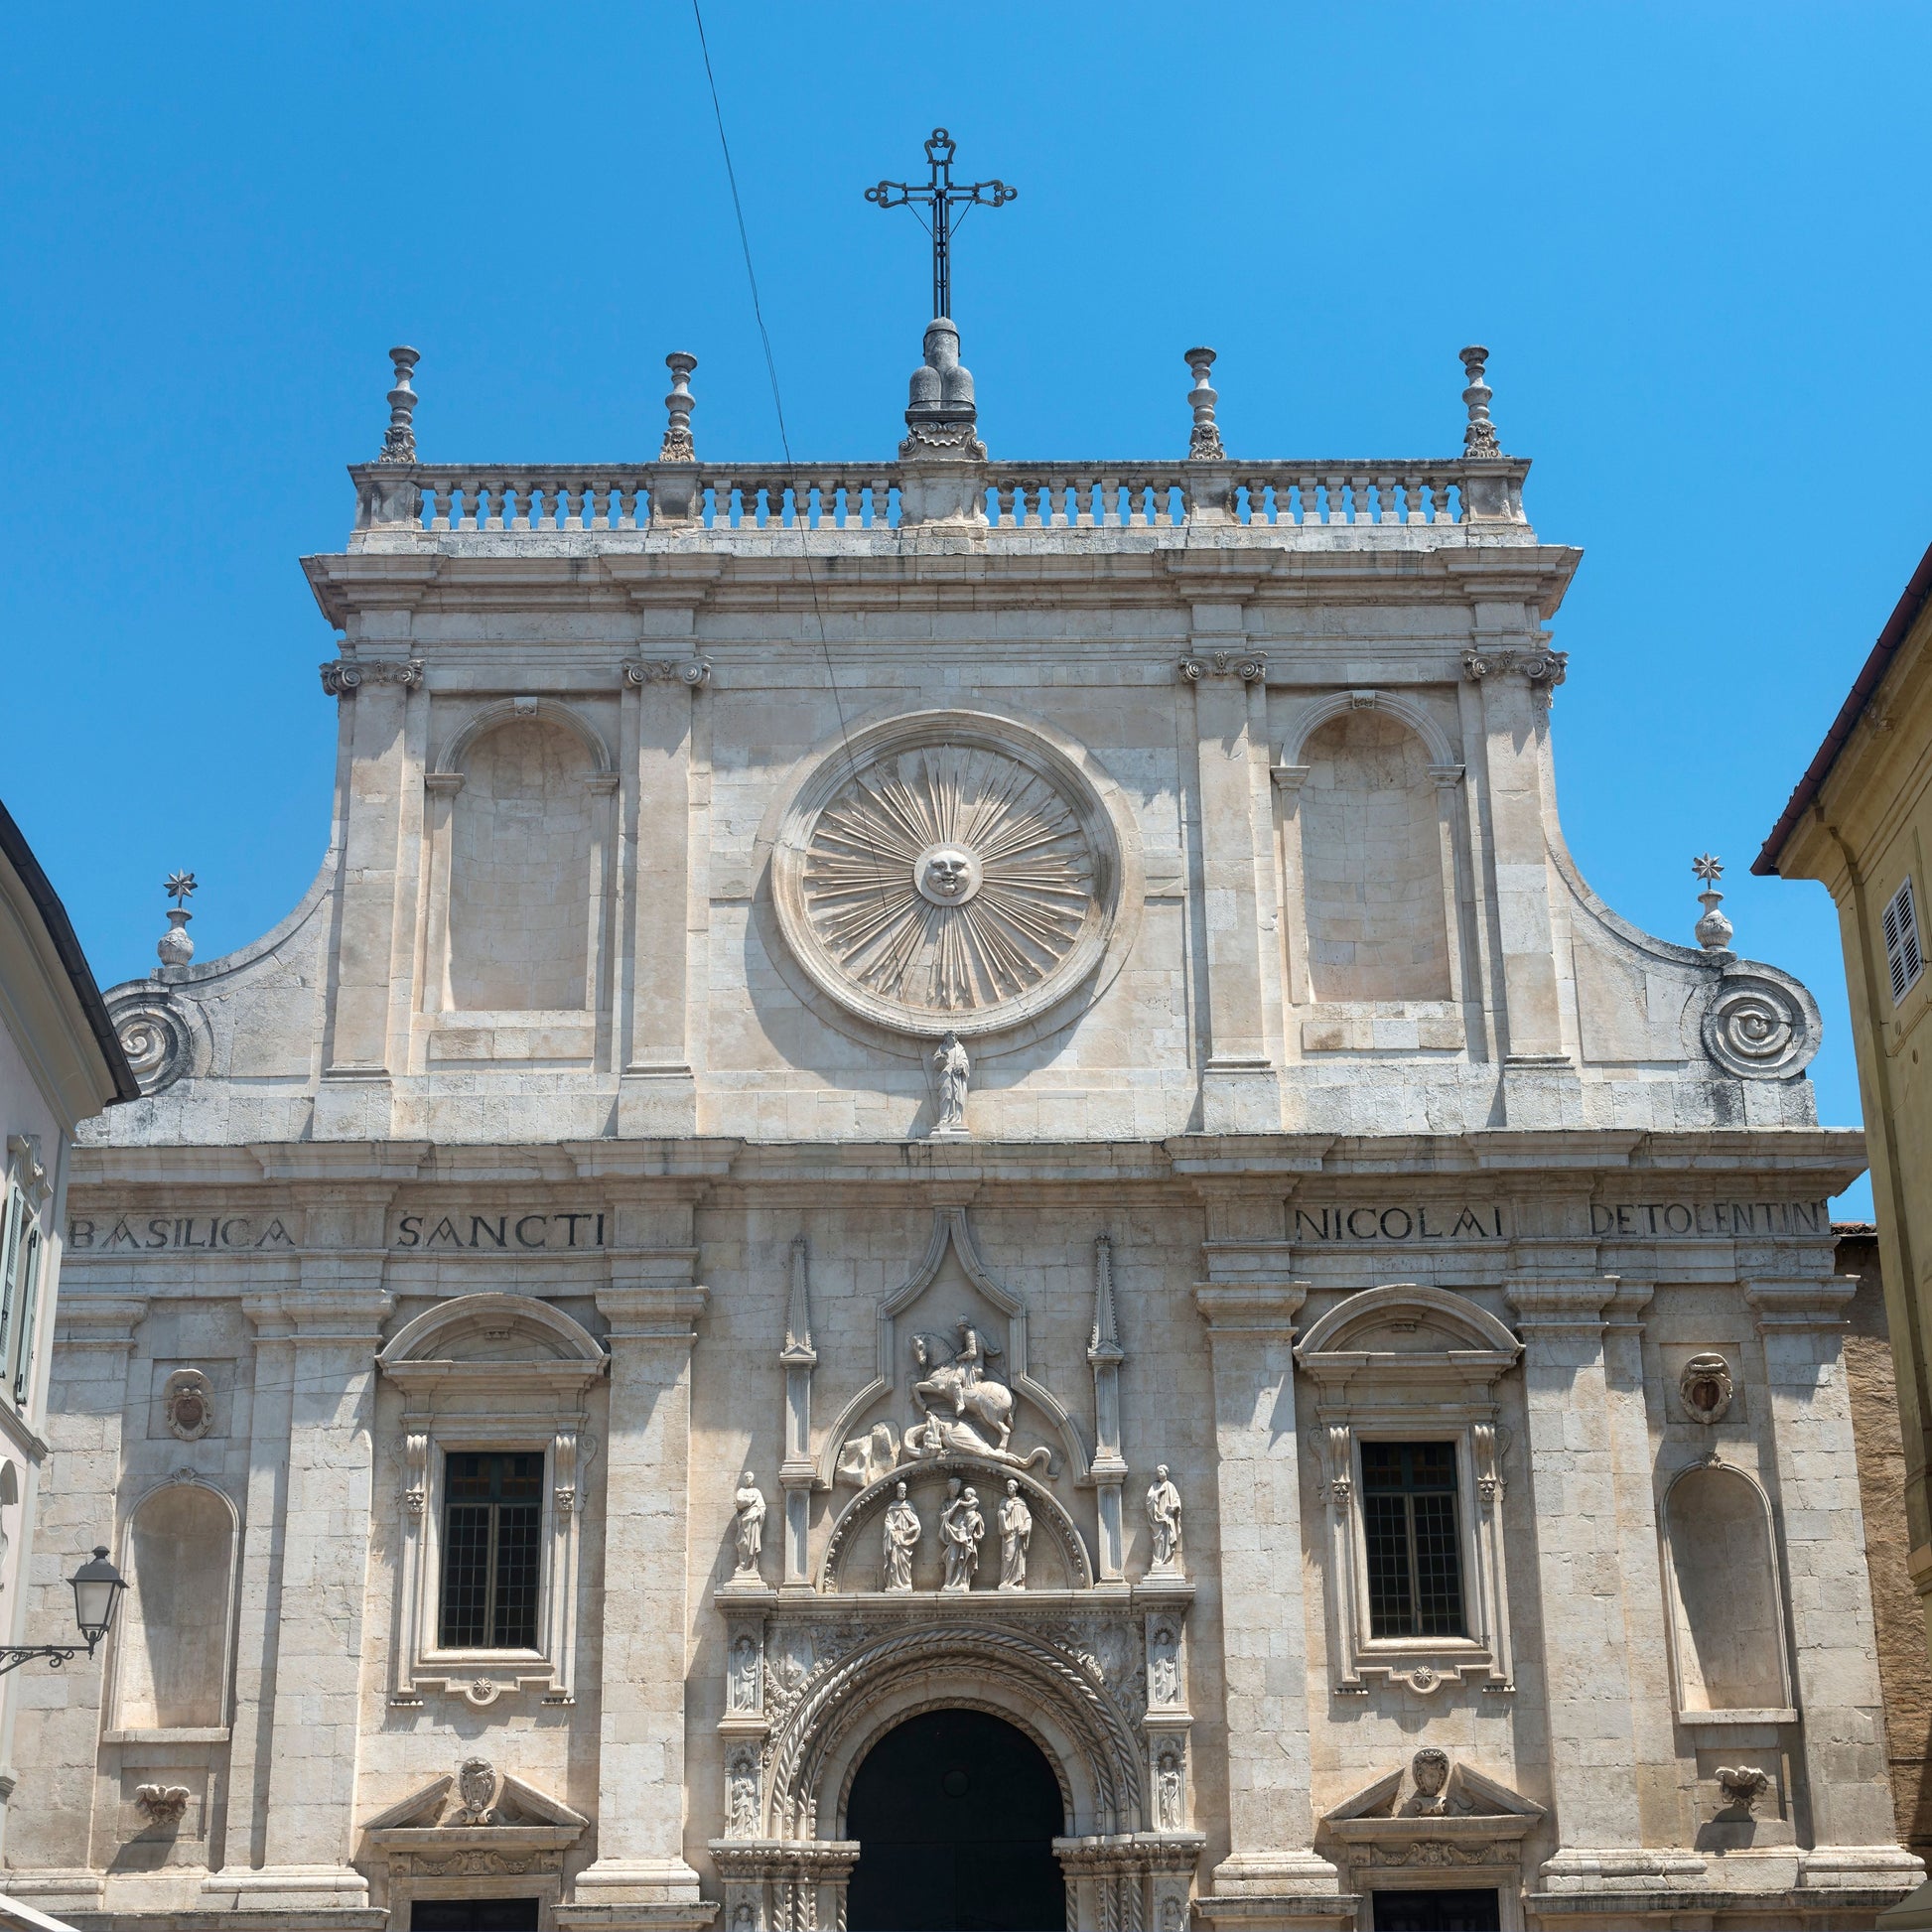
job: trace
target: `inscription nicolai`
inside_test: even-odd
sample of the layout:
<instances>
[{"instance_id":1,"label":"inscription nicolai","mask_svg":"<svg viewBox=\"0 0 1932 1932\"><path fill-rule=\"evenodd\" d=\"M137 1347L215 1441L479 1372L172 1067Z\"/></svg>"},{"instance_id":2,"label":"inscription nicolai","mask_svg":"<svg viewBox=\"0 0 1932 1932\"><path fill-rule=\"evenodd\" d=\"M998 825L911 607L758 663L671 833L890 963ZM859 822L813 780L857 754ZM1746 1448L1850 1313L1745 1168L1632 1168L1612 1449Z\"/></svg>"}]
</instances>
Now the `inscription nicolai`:
<instances>
[{"instance_id":1,"label":"inscription nicolai","mask_svg":"<svg viewBox=\"0 0 1932 1932\"><path fill-rule=\"evenodd\" d=\"M1492 1241L1506 1238L1502 1207L1451 1202L1386 1206L1374 1204L1294 1209L1294 1239L1300 1241L1362 1242L1401 1242L1439 1240Z\"/></svg>"},{"instance_id":2,"label":"inscription nicolai","mask_svg":"<svg viewBox=\"0 0 1932 1932\"><path fill-rule=\"evenodd\" d=\"M1590 1204L1590 1232L1595 1235L1735 1237L1741 1235L1781 1235L1830 1232L1829 1206L1825 1201L1656 1201Z\"/></svg>"},{"instance_id":3,"label":"inscription nicolai","mask_svg":"<svg viewBox=\"0 0 1932 1932\"><path fill-rule=\"evenodd\" d=\"M146 1216L138 1214L69 1218L67 1245L69 1253L172 1250L234 1251L293 1248L297 1245L281 1217L206 1214Z\"/></svg>"},{"instance_id":4,"label":"inscription nicolai","mask_svg":"<svg viewBox=\"0 0 1932 1932\"><path fill-rule=\"evenodd\" d=\"M390 1243L393 1249L444 1252L524 1252L602 1249L606 1244L607 1213L601 1211L439 1213L414 1211L396 1217Z\"/></svg>"}]
</instances>

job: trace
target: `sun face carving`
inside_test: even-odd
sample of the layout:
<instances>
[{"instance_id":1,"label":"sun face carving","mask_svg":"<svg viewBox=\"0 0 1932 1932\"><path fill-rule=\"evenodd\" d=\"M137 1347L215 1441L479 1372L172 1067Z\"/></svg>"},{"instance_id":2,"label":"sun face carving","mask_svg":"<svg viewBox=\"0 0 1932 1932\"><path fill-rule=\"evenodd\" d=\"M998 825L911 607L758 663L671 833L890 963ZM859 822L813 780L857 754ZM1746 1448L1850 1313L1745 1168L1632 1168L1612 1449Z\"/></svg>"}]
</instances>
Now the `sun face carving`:
<instances>
[{"instance_id":1,"label":"sun face carving","mask_svg":"<svg viewBox=\"0 0 1932 1932\"><path fill-rule=\"evenodd\" d=\"M992 745L928 742L887 752L847 775L799 830L796 903L803 920L786 924L807 963L822 964L868 1016L917 1032L940 1022L978 1031L1053 995L1053 982L1094 954L1106 916L1098 885L1105 867L1087 814L1042 772Z\"/></svg>"}]
</instances>

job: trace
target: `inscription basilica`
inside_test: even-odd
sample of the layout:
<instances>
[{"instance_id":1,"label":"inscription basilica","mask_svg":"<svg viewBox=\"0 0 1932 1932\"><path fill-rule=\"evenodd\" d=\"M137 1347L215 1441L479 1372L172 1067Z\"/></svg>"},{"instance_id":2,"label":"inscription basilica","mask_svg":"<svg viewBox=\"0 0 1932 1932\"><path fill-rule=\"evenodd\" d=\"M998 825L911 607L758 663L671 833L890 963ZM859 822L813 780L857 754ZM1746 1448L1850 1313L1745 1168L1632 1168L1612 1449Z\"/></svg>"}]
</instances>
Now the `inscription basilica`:
<instances>
[{"instance_id":1,"label":"inscription basilica","mask_svg":"<svg viewBox=\"0 0 1932 1932\"><path fill-rule=\"evenodd\" d=\"M322 688L340 723L335 846L286 920L226 958L198 960L179 907L157 972L108 994L145 1094L96 1123L74 1169L39 1537L48 1550L109 1542L133 1588L103 1663L18 1713L7 1890L116 1932L448 1924L784 1932L956 1923L1149 1932L1370 1928L1398 1909L1498 1926L1866 1925L1920 1875L1894 1839L1832 1250L1826 1203L1863 1165L1858 1134L1819 1127L1806 1074L1820 1020L1801 984L1735 950L1710 866L1681 943L1640 933L1594 897L1566 851L1554 804L1555 622L1580 553L1538 537L1490 412L1484 350L1464 350L1459 455L1334 467L1228 457L1207 348L1189 350L1172 461L1048 465L987 456L953 326L927 331L897 463L727 467L698 459L691 355L675 354L661 459L631 468L428 463L415 448L415 351L398 348L381 460L355 467L352 533L302 564L334 641ZM26 1622L64 1622L52 1570Z\"/></svg>"}]
</instances>

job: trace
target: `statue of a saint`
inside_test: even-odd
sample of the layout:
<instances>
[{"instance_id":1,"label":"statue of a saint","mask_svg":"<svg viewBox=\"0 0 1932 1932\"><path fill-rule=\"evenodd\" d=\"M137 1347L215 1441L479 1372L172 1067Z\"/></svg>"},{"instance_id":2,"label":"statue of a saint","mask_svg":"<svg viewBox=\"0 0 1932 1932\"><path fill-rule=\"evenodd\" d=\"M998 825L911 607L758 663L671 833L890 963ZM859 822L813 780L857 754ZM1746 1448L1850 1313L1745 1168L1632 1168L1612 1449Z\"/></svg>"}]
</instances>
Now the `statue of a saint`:
<instances>
[{"instance_id":1,"label":"statue of a saint","mask_svg":"<svg viewBox=\"0 0 1932 1932\"><path fill-rule=\"evenodd\" d=\"M975 1488L968 1486L949 1500L941 1514L941 1534L945 1544L945 1576L942 1587L949 1592L969 1590L986 1527Z\"/></svg>"},{"instance_id":2,"label":"statue of a saint","mask_svg":"<svg viewBox=\"0 0 1932 1932\"><path fill-rule=\"evenodd\" d=\"M915 1510L907 1498L907 1484L902 1480L896 1485L896 1496L884 1517L884 1587L889 1591L908 1591L912 1588L911 1576L912 1553L922 1534L922 1528Z\"/></svg>"},{"instance_id":3,"label":"statue of a saint","mask_svg":"<svg viewBox=\"0 0 1932 1932\"><path fill-rule=\"evenodd\" d=\"M1178 1490L1170 1478L1169 1465L1157 1466L1156 1479L1147 1492L1146 1505L1153 1546L1153 1570L1161 1572L1173 1572L1178 1569L1182 1537L1181 1525L1182 1505Z\"/></svg>"},{"instance_id":4,"label":"statue of a saint","mask_svg":"<svg viewBox=\"0 0 1932 1932\"><path fill-rule=\"evenodd\" d=\"M964 1134L966 1130L964 1110L971 1070L969 1058L955 1032L949 1030L932 1055L932 1062L939 1078L940 1112L934 1131L943 1134Z\"/></svg>"},{"instance_id":5,"label":"statue of a saint","mask_svg":"<svg viewBox=\"0 0 1932 1932\"><path fill-rule=\"evenodd\" d=\"M754 1472L746 1470L735 1493L736 1520L735 1525L736 1557L735 1578L758 1578L766 1503L756 1483Z\"/></svg>"},{"instance_id":6,"label":"statue of a saint","mask_svg":"<svg viewBox=\"0 0 1932 1932\"><path fill-rule=\"evenodd\" d=\"M963 1415L965 1410L964 1394L980 1382L989 1355L998 1351L988 1348L970 1316L961 1315L955 1324L962 1341L953 1363L961 1371L961 1387L955 1399L955 1415Z\"/></svg>"},{"instance_id":7,"label":"statue of a saint","mask_svg":"<svg viewBox=\"0 0 1932 1932\"><path fill-rule=\"evenodd\" d=\"M1006 1486L1007 1494L998 1511L1002 1559L999 1588L1003 1590L1023 1590L1026 1586L1026 1565L1033 1524L1031 1511L1021 1494L1018 1480L1008 1479Z\"/></svg>"}]
</instances>

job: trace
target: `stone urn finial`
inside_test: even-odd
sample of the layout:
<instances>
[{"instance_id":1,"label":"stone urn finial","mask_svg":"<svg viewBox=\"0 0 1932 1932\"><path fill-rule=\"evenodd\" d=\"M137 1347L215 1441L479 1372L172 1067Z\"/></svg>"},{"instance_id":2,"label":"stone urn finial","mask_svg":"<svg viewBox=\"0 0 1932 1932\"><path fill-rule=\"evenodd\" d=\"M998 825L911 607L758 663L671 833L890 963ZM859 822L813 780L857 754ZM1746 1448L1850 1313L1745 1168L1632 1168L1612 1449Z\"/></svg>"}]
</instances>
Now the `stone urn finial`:
<instances>
[{"instance_id":1,"label":"stone urn finial","mask_svg":"<svg viewBox=\"0 0 1932 1932\"><path fill-rule=\"evenodd\" d=\"M1488 349L1480 345L1469 345L1458 351L1465 368L1467 383L1461 394L1468 413L1463 456L1473 460L1495 460L1503 457L1488 410L1493 392L1484 379Z\"/></svg>"},{"instance_id":2,"label":"stone urn finial","mask_svg":"<svg viewBox=\"0 0 1932 1932\"><path fill-rule=\"evenodd\" d=\"M1188 460L1225 460L1225 452L1216 420L1217 391L1210 385L1209 372L1216 358L1216 351L1210 347L1197 346L1184 351L1184 357L1195 378L1189 396L1193 415Z\"/></svg>"},{"instance_id":3,"label":"stone urn finial","mask_svg":"<svg viewBox=\"0 0 1932 1932\"><path fill-rule=\"evenodd\" d=\"M413 430L413 417L417 396L411 385L411 375L420 358L417 349L404 345L393 347L388 351L394 367L395 383L386 396L392 413L377 462L385 464L413 464L418 460Z\"/></svg>"},{"instance_id":4,"label":"stone urn finial","mask_svg":"<svg viewBox=\"0 0 1932 1932\"><path fill-rule=\"evenodd\" d=\"M1721 953L1729 949L1733 931L1732 923L1718 908L1725 896L1716 886L1724 871L1722 861L1708 853L1693 859L1693 873L1706 883L1706 890L1697 896L1705 910L1695 925L1695 935L1708 953Z\"/></svg>"},{"instance_id":5,"label":"stone urn finial","mask_svg":"<svg viewBox=\"0 0 1932 1932\"><path fill-rule=\"evenodd\" d=\"M195 943L185 928L194 915L187 910L185 901L197 889L196 877L192 872L178 871L169 876L164 885L165 894L176 901L167 914L169 929L157 943L157 953L164 967L185 966L191 962L195 951Z\"/></svg>"},{"instance_id":6,"label":"stone urn finial","mask_svg":"<svg viewBox=\"0 0 1932 1932\"><path fill-rule=\"evenodd\" d=\"M696 403L689 389L689 378L698 365L698 358L685 351L673 351L664 358L673 378L672 388L664 400L669 419L659 454L659 462L693 463L697 460L689 420Z\"/></svg>"}]
</instances>

